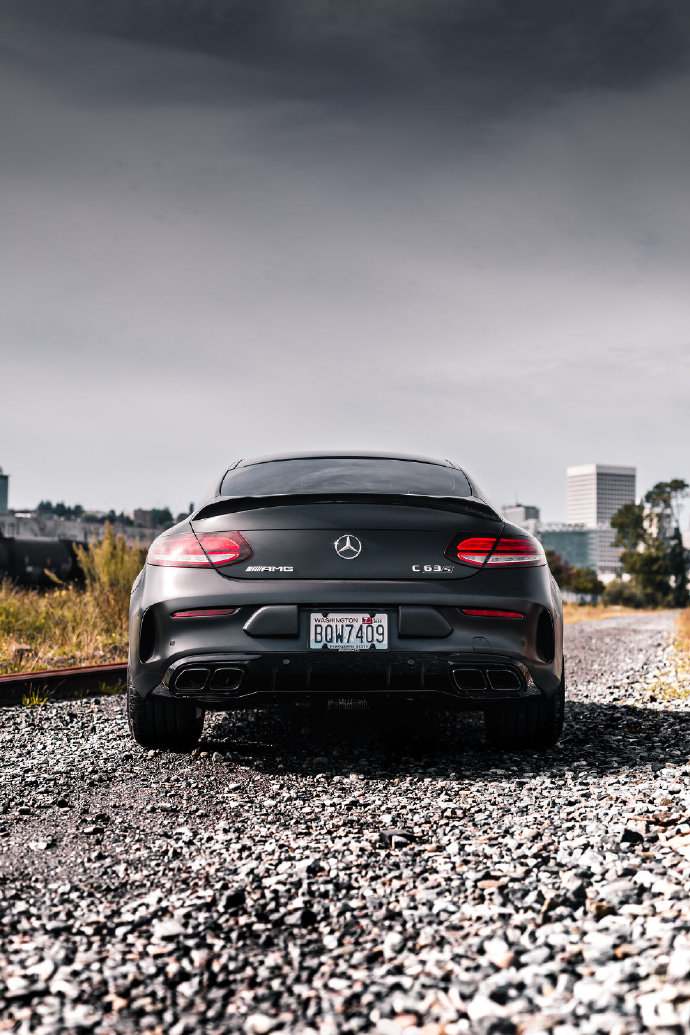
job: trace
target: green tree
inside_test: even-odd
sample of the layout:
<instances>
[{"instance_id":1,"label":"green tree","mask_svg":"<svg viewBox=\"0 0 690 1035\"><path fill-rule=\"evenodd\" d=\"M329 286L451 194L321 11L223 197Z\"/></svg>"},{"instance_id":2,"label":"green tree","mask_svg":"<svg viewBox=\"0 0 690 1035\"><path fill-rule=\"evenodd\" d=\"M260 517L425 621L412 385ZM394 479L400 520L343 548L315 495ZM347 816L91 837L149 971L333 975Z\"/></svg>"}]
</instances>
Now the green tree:
<instances>
[{"instance_id":1,"label":"green tree","mask_svg":"<svg viewBox=\"0 0 690 1035\"><path fill-rule=\"evenodd\" d=\"M668 522L669 527L679 527L680 519L680 503L687 496L690 489L687 482L681 479L674 479L668 482L658 482L645 496L645 501L652 513L658 514Z\"/></svg>"},{"instance_id":2,"label":"green tree","mask_svg":"<svg viewBox=\"0 0 690 1035\"><path fill-rule=\"evenodd\" d=\"M595 571L589 568L576 568L572 569L572 573L569 588L573 593L600 597L604 591L604 584L599 580Z\"/></svg>"},{"instance_id":3,"label":"green tree","mask_svg":"<svg viewBox=\"0 0 690 1035\"><path fill-rule=\"evenodd\" d=\"M612 516L610 524L617 533L614 543L615 546L622 547L626 550L635 550L645 542L646 533L645 520L645 509L642 503L626 503Z\"/></svg>"},{"instance_id":4,"label":"green tree","mask_svg":"<svg viewBox=\"0 0 690 1035\"><path fill-rule=\"evenodd\" d=\"M602 603L607 606L618 605L635 608L640 608L644 607L644 601L640 594L636 591L631 582L620 579L614 579L607 584L602 595Z\"/></svg>"},{"instance_id":5,"label":"green tree","mask_svg":"<svg viewBox=\"0 0 690 1035\"><path fill-rule=\"evenodd\" d=\"M677 524L668 547L668 560L672 584L671 602L674 607L687 608L690 604L690 593L688 589L688 552L684 547L680 529Z\"/></svg>"},{"instance_id":6,"label":"green tree","mask_svg":"<svg viewBox=\"0 0 690 1035\"><path fill-rule=\"evenodd\" d=\"M611 525L617 532L614 545L622 548L621 559L622 571L630 577L630 593L645 606L688 606L688 554L683 545L679 526L681 501L688 493L689 485L683 479L674 479L668 482L659 482L645 494L644 501L638 504L626 504L611 518Z\"/></svg>"},{"instance_id":7,"label":"green tree","mask_svg":"<svg viewBox=\"0 0 690 1035\"><path fill-rule=\"evenodd\" d=\"M553 549L546 549L545 552L548 565L551 572L560 589L565 589L569 588L573 569L564 558Z\"/></svg>"},{"instance_id":8,"label":"green tree","mask_svg":"<svg viewBox=\"0 0 690 1035\"><path fill-rule=\"evenodd\" d=\"M166 507L167 508L153 508L150 512L150 519L152 527L167 527L173 524L173 518L170 509Z\"/></svg>"}]
</instances>

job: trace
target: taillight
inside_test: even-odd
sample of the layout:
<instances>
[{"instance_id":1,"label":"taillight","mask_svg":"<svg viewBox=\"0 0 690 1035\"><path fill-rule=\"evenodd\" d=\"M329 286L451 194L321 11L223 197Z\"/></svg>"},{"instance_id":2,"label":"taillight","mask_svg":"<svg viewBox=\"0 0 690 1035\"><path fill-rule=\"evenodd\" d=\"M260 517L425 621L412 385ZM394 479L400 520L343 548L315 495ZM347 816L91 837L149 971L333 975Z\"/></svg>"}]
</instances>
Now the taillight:
<instances>
[{"instance_id":1,"label":"taillight","mask_svg":"<svg viewBox=\"0 0 690 1035\"><path fill-rule=\"evenodd\" d=\"M501 538L492 554L487 561L487 565L502 566L512 566L516 565L527 566L533 566L546 563L544 552L540 544L535 540L521 537L517 538Z\"/></svg>"},{"instance_id":2,"label":"taillight","mask_svg":"<svg viewBox=\"0 0 690 1035\"><path fill-rule=\"evenodd\" d=\"M152 544L147 557L147 562L152 565L178 567L219 567L241 562L252 556L252 549L242 535L237 531L217 533L200 533L198 537L193 534L161 537Z\"/></svg>"},{"instance_id":3,"label":"taillight","mask_svg":"<svg viewBox=\"0 0 690 1035\"><path fill-rule=\"evenodd\" d=\"M453 541L445 552L445 556L454 561L478 567L486 566L534 566L546 563L544 552L539 542L530 538L522 537L501 538L497 540L493 537L472 537Z\"/></svg>"},{"instance_id":4,"label":"taillight","mask_svg":"<svg viewBox=\"0 0 690 1035\"><path fill-rule=\"evenodd\" d=\"M487 557L496 544L496 538L476 537L462 540L451 545L446 552L449 559L480 567L485 563Z\"/></svg>"},{"instance_id":5,"label":"taillight","mask_svg":"<svg viewBox=\"0 0 690 1035\"><path fill-rule=\"evenodd\" d=\"M241 562L252 556L252 550L248 543L240 533L235 531L220 533L205 533L199 534L198 539L209 559L214 566L222 566Z\"/></svg>"}]
</instances>

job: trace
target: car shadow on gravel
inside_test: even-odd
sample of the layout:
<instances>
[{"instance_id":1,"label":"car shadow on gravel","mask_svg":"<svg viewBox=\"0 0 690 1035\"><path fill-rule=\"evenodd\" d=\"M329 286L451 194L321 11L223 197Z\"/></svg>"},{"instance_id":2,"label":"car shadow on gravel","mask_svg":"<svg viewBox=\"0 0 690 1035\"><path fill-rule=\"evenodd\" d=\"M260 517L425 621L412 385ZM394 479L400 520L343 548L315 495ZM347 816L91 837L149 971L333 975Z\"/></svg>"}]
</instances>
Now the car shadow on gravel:
<instances>
[{"instance_id":1,"label":"car shadow on gravel","mask_svg":"<svg viewBox=\"0 0 690 1035\"><path fill-rule=\"evenodd\" d=\"M447 713L420 709L398 718L370 712L335 712L313 715L306 707L277 713L258 710L209 716L199 748L203 751L224 753L237 762L258 766L266 773L315 772L405 775L413 765L415 771L461 779L471 769L481 773L498 768L504 772L518 768L532 774L584 763L599 772L629 772L650 764L687 763L690 753L690 714L662 708L643 708L626 705L568 702L563 735L557 746L539 751L503 751L487 743L480 713Z\"/></svg>"}]
</instances>

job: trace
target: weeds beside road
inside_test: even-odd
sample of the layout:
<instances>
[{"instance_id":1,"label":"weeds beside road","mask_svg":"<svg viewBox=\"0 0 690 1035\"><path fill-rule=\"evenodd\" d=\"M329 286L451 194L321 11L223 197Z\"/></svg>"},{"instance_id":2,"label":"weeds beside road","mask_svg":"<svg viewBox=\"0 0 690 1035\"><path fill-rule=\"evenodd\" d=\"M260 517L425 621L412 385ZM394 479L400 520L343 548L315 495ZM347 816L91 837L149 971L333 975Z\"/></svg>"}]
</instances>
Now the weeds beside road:
<instances>
[{"instance_id":1,"label":"weeds beside road","mask_svg":"<svg viewBox=\"0 0 690 1035\"><path fill-rule=\"evenodd\" d=\"M655 613L652 611L643 611L619 605L612 606L568 603L563 603L564 624L573 624L581 622L619 617L632 614L644 614Z\"/></svg>"},{"instance_id":2,"label":"weeds beside road","mask_svg":"<svg viewBox=\"0 0 690 1035\"><path fill-rule=\"evenodd\" d=\"M79 558L85 579L85 586L61 585L46 591L19 588L6 581L0 583L0 673L25 672L104 662L127 661L127 618L131 585L142 565L143 555L140 547L128 545L122 536L115 537L108 525L104 539L79 550Z\"/></svg>"},{"instance_id":3,"label":"weeds beside road","mask_svg":"<svg viewBox=\"0 0 690 1035\"><path fill-rule=\"evenodd\" d=\"M690 657L690 608L681 611L677 623L677 646Z\"/></svg>"}]
</instances>

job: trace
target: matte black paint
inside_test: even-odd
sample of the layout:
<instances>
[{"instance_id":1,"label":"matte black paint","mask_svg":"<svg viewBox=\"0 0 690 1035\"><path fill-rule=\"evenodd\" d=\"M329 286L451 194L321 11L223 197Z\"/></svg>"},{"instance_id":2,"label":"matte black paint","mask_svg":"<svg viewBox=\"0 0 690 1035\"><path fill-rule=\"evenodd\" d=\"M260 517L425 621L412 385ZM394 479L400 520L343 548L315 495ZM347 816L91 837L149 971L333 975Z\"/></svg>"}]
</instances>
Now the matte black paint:
<instances>
[{"instance_id":1,"label":"matte black paint","mask_svg":"<svg viewBox=\"0 0 690 1035\"><path fill-rule=\"evenodd\" d=\"M522 568L478 568L463 564L449 564L443 552L456 535L525 536L524 530L504 523L496 512L469 514L397 504L337 502L262 507L258 499L247 510L225 513L199 519L197 513L165 534L240 530L255 551L251 560L221 569L160 567L148 564L133 588L130 617L130 685L140 695L173 693L175 673L187 664L238 665L245 673L236 691L196 696L213 707L235 708L307 693L422 695L451 707L483 707L490 700L513 697L527 692L554 693L560 684L563 667L561 596L546 564ZM309 651L309 615L311 610L385 612L389 615L389 651L350 653ZM458 691L453 668L499 673L482 691ZM337 537L349 533L362 540L362 552L355 560L343 560L333 549ZM236 607L232 616L172 620L172 612L198 608ZM524 620L462 615L462 608L502 609L524 613ZM144 661L140 654L140 632L144 614L147 629L153 629L154 649ZM543 613L553 624L553 656L543 656ZM253 574L244 569L254 565L292 566L295 570ZM413 564L450 566L451 572L413 571ZM491 682L506 683L505 689L490 689Z\"/></svg>"}]
</instances>

